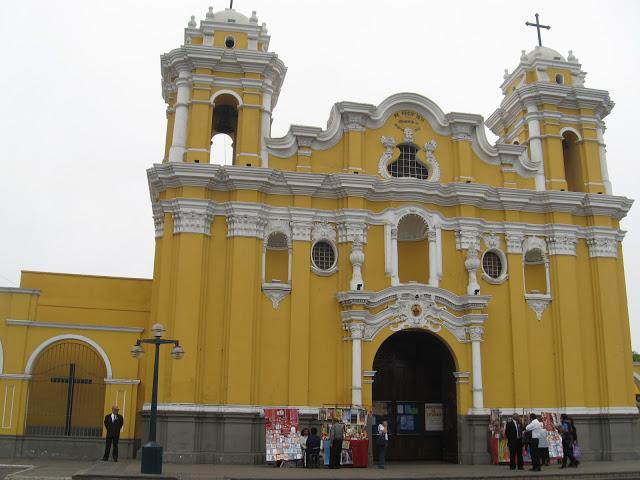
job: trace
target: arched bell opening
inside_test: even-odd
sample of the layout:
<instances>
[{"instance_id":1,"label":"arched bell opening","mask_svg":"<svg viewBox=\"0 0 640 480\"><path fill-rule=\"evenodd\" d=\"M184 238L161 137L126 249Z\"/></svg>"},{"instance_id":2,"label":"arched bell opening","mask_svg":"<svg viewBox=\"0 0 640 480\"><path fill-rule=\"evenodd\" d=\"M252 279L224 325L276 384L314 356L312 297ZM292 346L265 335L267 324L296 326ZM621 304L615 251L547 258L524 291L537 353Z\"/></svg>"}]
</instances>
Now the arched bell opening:
<instances>
[{"instance_id":1,"label":"arched bell opening","mask_svg":"<svg viewBox=\"0 0 640 480\"><path fill-rule=\"evenodd\" d=\"M400 284L414 282L425 284L429 283L429 245L427 240L428 234L428 227L425 221L421 216L414 214L408 214L401 218L398 224L398 269Z\"/></svg>"},{"instance_id":2,"label":"arched bell opening","mask_svg":"<svg viewBox=\"0 0 640 480\"><path fill-rule=\"evenodd\" d=\"M457 425L457 401L455 376L455 360L448 346L437 336L423 330L403 330L392 335L384 341L376 353L373 364L375 375L372 393L373 397L374 431L378 423L387 420L389 424L389 431L393 439L388 445L387 458L391 460L424 460L457 462L458 456Z\"/></svg>"},{"instance_id":3,"label":"arched bell opening","mask_svg":"<svg viewBox=\"0 0 640 480\"><path fill-rule=\"evenodd\" d=\"M211 140L210 163L222 165L231 165L235 164L235 147L237 139L239 108L238 100L233 96L229 94L224 94L215 98L213 110Z\"/></svg>"},{"instance_id":4,"label":"arched bell opening","mask_svg":"<svg viewBox=\"0 0 640 480\"><path fill-rule=\"evenodd\" d=\"M567 130L562 135L563 163L568 191L578 192L582 192L586 191L585 186L585 175L584 175L579 138L573 131Z\"/></svg>"}]
</instances>

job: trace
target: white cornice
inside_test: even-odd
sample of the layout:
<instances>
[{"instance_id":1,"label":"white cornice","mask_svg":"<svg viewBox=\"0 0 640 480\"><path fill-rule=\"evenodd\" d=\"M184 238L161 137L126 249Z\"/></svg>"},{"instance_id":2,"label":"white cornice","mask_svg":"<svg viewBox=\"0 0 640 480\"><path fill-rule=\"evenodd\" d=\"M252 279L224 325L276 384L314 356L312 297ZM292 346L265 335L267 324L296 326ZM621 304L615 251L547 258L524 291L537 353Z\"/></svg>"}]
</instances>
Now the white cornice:
<instances>
[{"instance_id":1,"label":"white cornice","mask_svg":"<svg viewBox=\"0 0 640 480\"><path fill-rule=\"evenodd\" d=\"M138 334L143 332L145 328L137 327L109 326L105 325L76 324L70 323L45 322L26 320L7 319L5 324L12 326L16 326L42 328L52 328L70 330L83 330L102 331L128 333L133 333Z\"/></svg>"},{"instance_id":2,"label":"white cornice","mask_svg":"<svg viewBox=\"0 0 640 480\"><path fill-rule=\"evenodd\" d=\"M125 379L109 378L105 378L104 381L105 384L126 385L136 385L140 384L140 380L138 379Z\"/></svg>"},{"instance_id":3,"label":"white cornice","mask_svg":"<svg viewBox=\"0 0 640 480\"><path fill-rule=\"evenodd\" d=\"M386 179L364 174L324 174L277 171L265 168L223 166L208 164L167 163L154 166L147 171L152 199L167 189L188 186L204 187L213 191L252 190L271 195L297 195L321 198L336 198L359 197L378 202L387 201L413 202L443 206L472 205L481 209L504 211L505 210L544 213L560 212L580 216L600 215L620 219L625 217L634 202L626 197L575 192L523 190L476 184L451 183L447 184L432 183L410 178Z\"/></svg>"},{"instance_id":4,"label":"white cornice","mask_svg":"<svg viewBox=\"0 0 640 480\"><path fill-rule=\"evenodd\" d=\"M38 295L42 294L40 289L33 289L14 287L0 287L0 293L19 294Z\"/></svg>"}]
</instances>

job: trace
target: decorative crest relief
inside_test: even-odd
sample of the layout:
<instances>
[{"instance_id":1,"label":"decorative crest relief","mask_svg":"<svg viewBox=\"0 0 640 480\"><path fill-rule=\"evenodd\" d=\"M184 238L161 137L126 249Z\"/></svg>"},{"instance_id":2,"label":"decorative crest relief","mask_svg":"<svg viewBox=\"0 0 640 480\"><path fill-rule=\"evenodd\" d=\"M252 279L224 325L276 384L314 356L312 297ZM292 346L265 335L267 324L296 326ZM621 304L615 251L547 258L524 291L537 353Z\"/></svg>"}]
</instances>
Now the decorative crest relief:
<instances>
[{"instance_id":1,"label":"decorative crest relief","mask_svg":"<svg viewBox=\"0 0 640 480\"><path fill-rule=\"evenodd\" d=\"M456 247L459 250L466 250L472 248L479 250L480 248L480 238L479 234L476 230L466 229L459 229L455 231Z\"/></svg>"},{"instance_id":2,"label":"decorative crest relief","mask_svg":"<svg viewBox=\"0 0 640 480\"><path fill-rule=\"evenodd\" d=\"M500 249L500 238L495 232L491 232L482 236L482 239L487 247L487 249Z\"/></svg>"},{"instance_id":3,"label":"decorative crest relief","mask_svg":"<svg viewBox=\"0 0 640 480\"><path fill-rule=\"evenodd\" d=\"M200 207L177 204L173 211L173 234L190 233L204 234L210 236L211 232L211 224L213 220L213 212L205 206Z\"/></svg>"},{"instance_id":4,"label":"decorative crest relief","mask_svg":"<svg viewBox=\"0 0 640 480\"><path fill-rule=\"evenodd\" d=\"M547 238L549 253L551 255L576 255L576 251L577 239L575 234L563 233L561 234L553 234Z\"/></svg>"},{"instance_id":5,"label":"decorative crest relief","mask_svg":"<svg viewBox=\"0 0 640 480\"><path fill-rule=\"evenodd\" d=\"M617 249L618 243L616 237L604 236L594 236L587 239L587 243L589 250L589 258L600 257L617 258Z\"/></svg>"},{"instance_id":6,"label":"decorative crest relief","mask_svg":"<svg viewBox=\"0 0 640 480\"><path fill-rule=\"evenodd\" d=\"M547 295L543 294L525 294L525 300L529 306L534 312L538 321L540 321L545 310L547 306L551 301L551 297Z\"/></svg>"},{"instance_id":7,"label":"decorative crest relief","mask_svg":"<svg viewBox=\"0 0 640 480\"><path fill-rule=\"evenodd\" d=\"M333 225L325 221L324 221L314 223L311 235L311 240L314 242L320 240L328 240L335 243L336 239L336 231Z\"/></svg>"},{"instance_id":8,"label":"decorative crest relief","mask_svg":"<svg viewBox=\"0 0 640 480\"><path fill-rule=\"evenodd\" d=\"M426 296L416 295L412 298L403 295L398 302L398 312L395 321L391 323L390 328L393 331L397 331L410 328L419 328L428 330L434 332L441 331L442 325L440 321L442 314L447 309L437 306L434 300Z\"/></svg>"},{"instance_id":9,"label":"decorative crest relief","mask_svg":"<svg viewBox=\"0 0 640 480\"><path fill-rule=\"evenodd\" d=\"M266 220L256 215L241 215L231 214L226 217L227 221L228 231L227 236L230 237L238 236L245 237L252 237L263 238L264 233L264 229L267 223Z\"/></svg>"}]
</instances>

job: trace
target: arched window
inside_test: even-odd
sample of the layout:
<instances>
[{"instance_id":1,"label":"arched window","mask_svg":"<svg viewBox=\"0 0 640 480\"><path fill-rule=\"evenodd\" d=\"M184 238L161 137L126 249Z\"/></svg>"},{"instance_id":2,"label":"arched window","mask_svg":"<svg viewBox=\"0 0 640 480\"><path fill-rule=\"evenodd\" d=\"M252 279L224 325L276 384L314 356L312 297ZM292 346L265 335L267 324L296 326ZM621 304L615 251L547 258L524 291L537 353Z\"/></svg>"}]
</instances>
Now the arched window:
<instances>
[{"instance_id":1,"label":"arched window","mask_svg":"<svg viewBox=\"0 0 640 480\"><path fill-rule=\"evenodd\" d=\"M231 165L235 164L235 145L237 138L238 116L238 100L233 96L229 94L222 94L215 98L214 102L211 135L212 139L210 157L210 163L222 165Z\"/></svg>"},{"instance_id":2,"label":"arched window","mask_svg":"<svg viewBox=\"0 0 640 480\"><path fill-rule=\"evenodd\" d=\"M392 177L409 177L421 179L428 179L429 172L426 165L417 158L418 147L411 143L403 143L396 146L400 151L399 157L388 165L387 170Z\"/></svg>"},{"instance_id":3,"label":"arched window","mask_svg":"<svg viewBox=\"0 0 640 480\"><path fill-rule=\"evenodd\" d=\"M401 218L398 224L397 233L398 265L398 274L400 283L416 282L418 283L427 284L429 280L429 245L427 239L428 231L428 227L424 220L421 216L414 214L408 214Z\"/></svg>"},{"instance_id":4,"label":"arched window","mask_svg":"<svg viewBox=\"0 0 640 480\"><path fill-rule=\"evenodd\" d=\"M266 281L272 283L289 283L289 248L287 236L281 232L274 232L269 235L266 244L265 275Z\"/></svg>"},{"instance_id":5,"label":"arched window","mask_svg":"<svg viewBox=\"0 0 640 480\"><path fill-rule=\"evenodd\" d=\"M585 191L585 179L581 151L581 145L578 137L573 131L566 131L562 134L563 162L568 191L581 192Z\"/></svg>"},{"instance_id":6,"label":"arched window","mask_svg":"<svg viewBox=\"0 0 640 480\"><path fill-rule=\"evenodd\" d=\"M102 433L103 410L105 399L105 386L104 381L107 371L103 360L97 352L83 342L75 341L63 341L50 346L41 353L33 367L30 385L26 426L26 435L36 435L82 437L100 437Z\"/></svg>"},{"instance_id":7,"label":"arched window","mask_svg":"<svg viewBox=\"0 0 640 480\"><path fill-rule=\"evenodd\" d=\"M543 294L547 292L545 261L541 249L531 249L524 254L525 287L526 293Z\"/></svg>"},{"instance_id":8,"label":"arched window","mask_svg":"<svg viewBox=\"0 0 640 480\"><path fill-rule=\"evenodd\" d=\"M555 79L556 83L560 85L564 84L564 78L562 74L556 74Z\"/></svg>"}]
</instances>

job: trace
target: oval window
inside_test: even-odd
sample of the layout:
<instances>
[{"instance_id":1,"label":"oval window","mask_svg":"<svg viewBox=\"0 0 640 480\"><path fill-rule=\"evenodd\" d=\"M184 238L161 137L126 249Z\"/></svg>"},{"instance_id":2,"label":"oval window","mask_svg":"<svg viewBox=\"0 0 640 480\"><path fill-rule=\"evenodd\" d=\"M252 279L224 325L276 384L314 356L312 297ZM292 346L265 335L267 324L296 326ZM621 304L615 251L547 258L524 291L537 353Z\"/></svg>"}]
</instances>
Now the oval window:
<instances>
[{"instance_id":1,"label":"oval window","mask_svg":"<svg viewBox=\"0 0 640 480\"><path fill-rule=\"evenodd\" d=\"M335 264L336 258L336 254L332 244L327 241L319 241L314 244L312 251L312 259L314 266L320 270L328 271L328 270L332 269Z\"/></svg>"},{"instance_id":2,"label":"oval window","mask_svg":"<svg viewBox=\"0 0 640 480\"><path fill-rule=\"evenodd\" d=\"M482 264L483 270L486 275L494 279L497 279L501 277L503 269L502 261L499 255L492 251L488 251L483 255Z\"/></svg>"}]
</instances>

